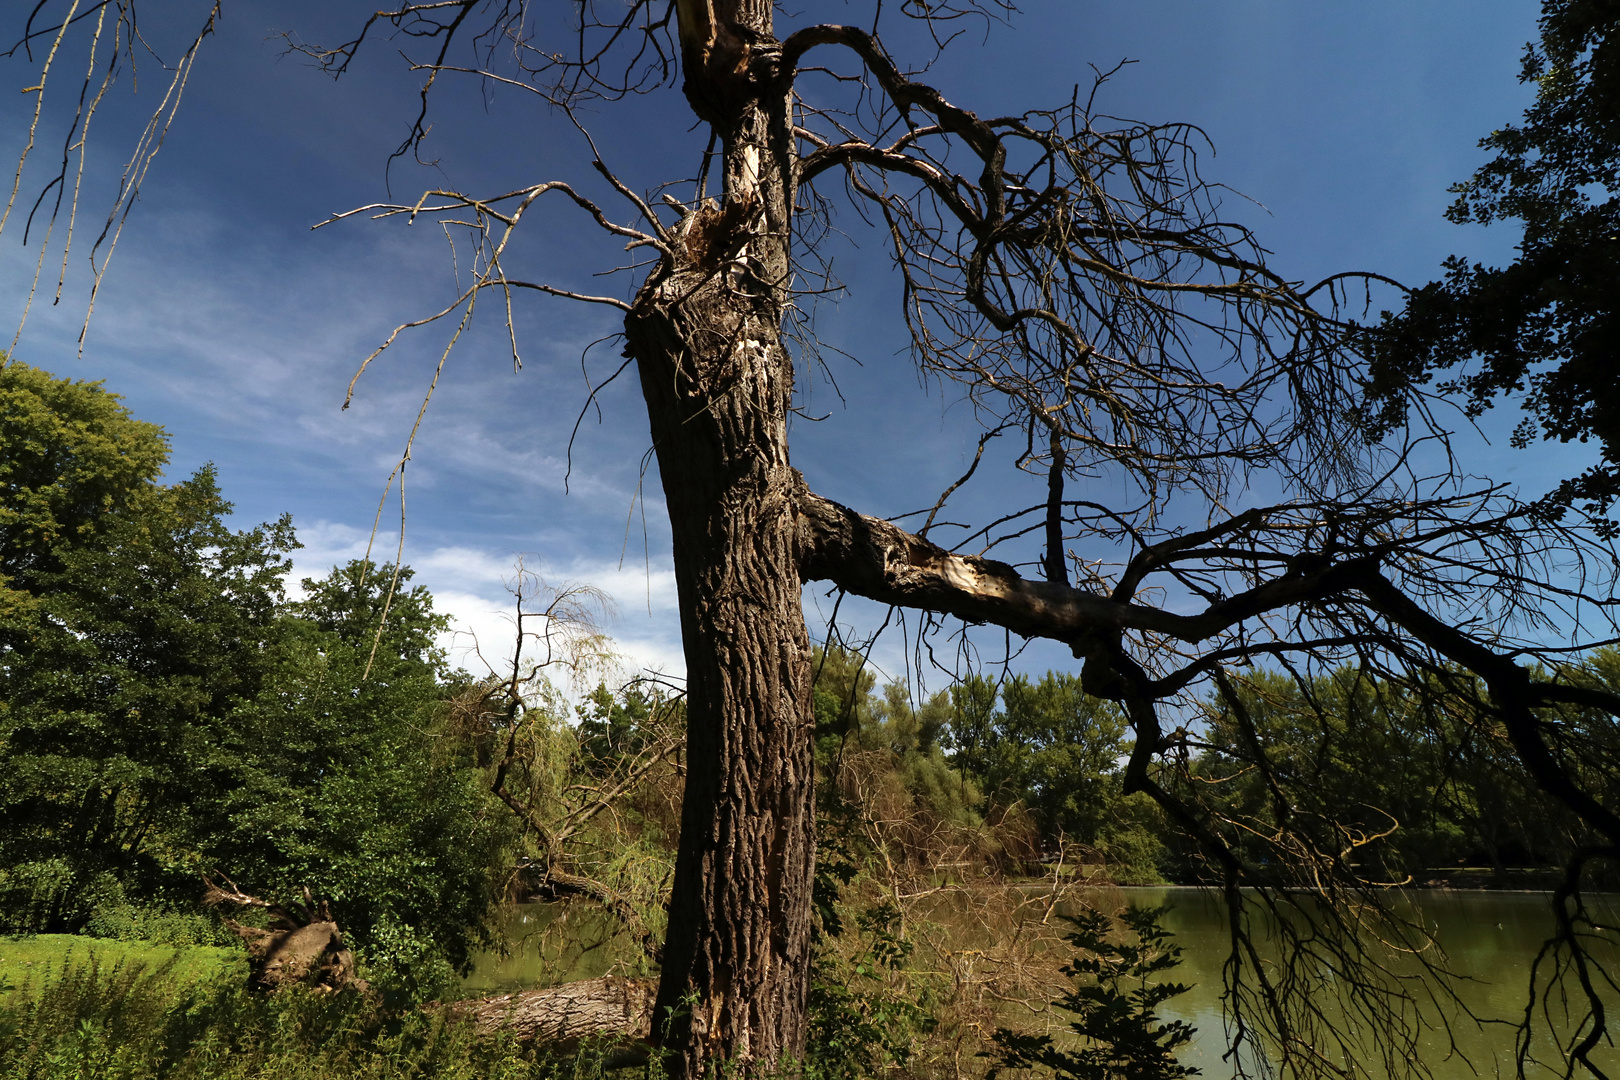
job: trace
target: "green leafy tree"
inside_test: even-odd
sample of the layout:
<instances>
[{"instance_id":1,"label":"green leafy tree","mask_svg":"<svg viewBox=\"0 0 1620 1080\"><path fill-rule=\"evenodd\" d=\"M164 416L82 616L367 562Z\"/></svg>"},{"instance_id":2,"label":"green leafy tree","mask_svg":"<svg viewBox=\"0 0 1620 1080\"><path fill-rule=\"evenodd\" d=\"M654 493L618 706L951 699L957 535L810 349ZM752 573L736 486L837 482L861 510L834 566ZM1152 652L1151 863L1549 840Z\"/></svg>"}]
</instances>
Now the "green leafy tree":
<instances>
[{"instance_id":1,"label":"green leafy tree","mask_svg":"<svg viewBox=\"0 0 1620 1080\"><path fill-rule=\"evenodd\" d=\"M1552 506L1583 502L1601 512L1620 494L1620 384L1613 376L1620 359L1620 73L1620 8L1587 0L1542 0L1541 42L1526 46L1520 81L1535 84L1538 96L1519 124L1505 126L1480 141L1495 156L1469 180L1456 185L1447 217L1455 223L1517 221L1523 225L1518 257L1506 267L1489 267L1454 256L1445 262L1446 276L1413 292L1400 313L1387 313L1371 344L1370 388L1385 427L1399 423L1411 388L1441 377L1438 394L1459 395L1469 416L1479 416L1501 398L1517 397L1526 413L1512 440L1521 448L1536 438L1598 443L1601 459L1579 475L1566 479L1548 498Z\"/></svg>"},{"instance_id":2,"label":"green leafy tree","mask_svg":"<svg viewBox=\"0 0 1620 1080\"><path fill-rule=\"evenodd\" d=\"M907 684L897 681L885 685L882 697L870 702L871 721L859 731L856 742L864 749L889 754L897 783L937 821L972 829L983 824L979 810L984 799L977 786L952 765L945 754L951 716L948 691L937 692L915 706Z\"/></svg>"},{"instance_id":3,"label":"green leafy tree","mask_svg":"<svg viewBox=\"0 0 1620 1080\"><path fill-rule=\"evenodd\" d=\"M1210 709L1205 749L1193 772L1220 794L1233 841L1261 862L1274 861L1279 853L1270 846L1280 827L1310 836L1322 850L1345 851L1372 878L1400 880L1411 870L1425 866L1454 864L1467 846L1442 789L1445 778L1444 741L1426 727L1441 716L1421 709L1419 701L1367 673L1346 667L1303 688L1293 679L1262 671L1228 681L1232 693ZM1282 790L1294 793L1285 801L1275 797Z\"/></svg>"},{"instance_id":4,"label":"green leafy tree","mask_svg":"<svg viewBox=\"0 0 1620 1080\"><path fill-rule=\"evenodd\" d=\"M659 706L665 704L654 689L635 684L624 686L617 694L604 683L600 684L576 710L577 728L580 751L594 774L606 775L629 758L641 753L656 736L649 723Z\"/></svg>"},{"instance_id":5,"label":"green leafy tree","mask_svg":"<svg viewBox=\"0 0 1620 1080\"><path fill-rule=\"evenodd\" d=\"M482 939L493 899L491 871L507 841L504 816L490 816L470 750L445 734L445 700L455 681L436 642L447 626L424 589L409 587L411 572L357 561L303 585L304 598L288 604L281 586L295 542L290 520L234 532L211 468L172 486L159 481L169 448L161 428L138 421L99 384L69 381L14 362L0 369L0 765L0 918L8 929L71 931L105 923L108 911L142 905L193 905L205 870L222 870L257 893L288 898L308 887L322 894L386 984L424 990L440 985Z\"/></svg>"},{"instance_id":6,"label":"green leafy tree","mask_svg":"<svg viewBox=\"0 0 1620 1080\"><path fill-rule=\"evenodd\" d=\"M813 694L816 740L816 765L821 774L827 776L852 734L873 723L875 675L866 668L864 655L835 645L815 646L813 657Z\"/></svg>"},{"instance_id":7,"label":"green leafy tree","mask_svg":"<svg viewBox=\"0 0 1620 1080\"><path fill-rule=\"evenodd\" d=\"M1475 684L1466 678L1416 688L1393 684L1368 671L1346 667L1307 683L1264 671L1228 677L1225 693L1210 702L1204 752L1191 769L1222 822L1227 841L1259 865L1286 857L1288 844L1308 844L1323 852L1344 852L1367 876L1397 882L1423 870L1489 862L1500 872L1511 866L1544 865L1563 860L1590 840L1576 818L1526 782L1514 765L1511 739ZM1567 706L1545 712L1543 719L1581 765L1591 789L1614 791L1615 727L1610 716ZM1602 650L1564 674L1570 682L1602 688L1617 670L1611 650ZM1181 873L1196 877L1200 871L1182 866Z\"/></svg>"},{"instance_id":8,"label":"green leafy tree","mask_svg":"<svg viewBox=\"0 0 1620 1080\"><path fill-rule=\"evenodd\" d=\"M1129 882L1158 880L1157 864L1163 849L1155 834L1160 830L1158 816L1142 797L1124 795L1121 762L1130 749L1125 718L1118 706L1085 693L1077 676L1050 671L1038 681L1022 675L1010 676L999 688L983 676L973 676L952 689L954 764L1003 806L1019 802L1033 812L1044 840L1051 846L1065 841L1082 844L1105 856L1116 878Z\"/></svg>"},{"instance_id":9,"label":"green leafy tree","mask_svg":"<svg viewBox=\"0 0 1620 1080\"><path fill-rule=\"evenodd\" d=\"M996 844L979 811L984 801L978 786L948 759L951 713L949 692L940 691L916 704L906 683L892 680L877 694L875 674L866 669L863 655L833 645L816 649L817 766L821 776L817 828L861 828L867 838L850 849L874 856L873 845L888 852L879 861L896 859L935 872L943 851L953 849L950 859L994 857Z\"/></svg>"},{"instance_id":10,"label":"green leafy tree","mask_svg":"<svg viewBox=\"0 0 1620 1080\"><path fill-rule=\"evenodd\" d=\"M505 814L491 813L471 747L448 733L446 699L455 682L436 639L449 627L425 588L409 586L411 569L400 568L395 588L393 568L356 560L302 584L304 599L288 605L280 624L273 669L260 694L240 706L220 755L220 769L229 779L192 836L197 851L252 894L290 897L306 886L328 900L342 929L385 986L418 994L436 993L487 939L495 898L493 871L513 837Z\"/></svg>"},{"instance_id":11,"label":"green leafy tree","mask_svg":"<svg viewBox=\"0 0 1620 1080\"><path fill-rule=\"evenodd\" d=\"M0 919L17 928L68 930L84 926L96 906L128 894L156 896L176 886L192 865L184 840L225 782L219 759L239 704L261 693L268 675L286 556L296 546L288 519L237 533L224 524L229 510L208 467L175 486L157 482L168 448L160 428L136 421L100 385L58 379L14 362L0 370L0 461L9 481L0 500L6 580L6 608L0 619L0 768L8 778L0 794Z\"/></svg>"},{"instance_id":12,"label":"green leafy tree","mask_svg":"<svg viewBox=\"0 0 1620 1080\"><path fill-rule=\"evenodd\" d=\"M1015 792L1033 809L1050 835L1059 833L1094 846L1102 840L1109 823L1111 805L1121 797L1117 762L1127 749L1125 718L1117 706L1084 693L1078 676L1051 671L1037 682L1025 676L1012 676L1001 687L1003 707L998 759L992 766L998 785Z\"/></svg>"},{"instance_id":13,"label":"green leafy tree","mask_svg":"<svg viewBox=\"0 0 1620 1080\"><path fill-rule=\"evenodd\" d=\"M0 618L8 618L16 605L30 606L42 576L60 570L65 553L92 541L103 524L128 507L132 498L154 484L168 458L167 438L158 426L133 419L115 395L104 390L100 383L59 379L42 370L0 355L0 529Z\"/></svg>"}]
</instances>

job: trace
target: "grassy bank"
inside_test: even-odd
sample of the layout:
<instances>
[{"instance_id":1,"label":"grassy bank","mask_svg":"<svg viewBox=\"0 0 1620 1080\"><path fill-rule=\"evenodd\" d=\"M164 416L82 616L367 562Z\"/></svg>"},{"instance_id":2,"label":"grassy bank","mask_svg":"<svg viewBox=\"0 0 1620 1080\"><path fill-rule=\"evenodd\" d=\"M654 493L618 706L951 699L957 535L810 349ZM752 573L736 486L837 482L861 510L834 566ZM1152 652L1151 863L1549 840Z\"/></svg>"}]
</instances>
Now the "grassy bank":
<instances>
[{"instance_id":1,"label":"grassy bank","mask_svg":"<svg viewBox=\"0 0 1620 1080\"><path fill-rule=\"evenodd\" d=\"M589 1053L564 1061L546 1060L500 1039L475 1040L468 1029L415 1009L393 1013L353 996L298 992L264 996L244 991L240 952L206 947L174 947L51 936L0 940L0 976L6 989L0 996L0 1080L65 1080L91 1077L124 1080L321 1080L430 1077L457 1080L599 1076L599 1059Z\"/></svg>"},{"instance_id":2,"label":"grassy bank","mask_svg":"<svg viewBox=\"0 0 1620 1080\"><path fill-rule=\"evenodd\" d=\"M103 972L135 970L153 971L162 970L177 992L195 984L246 977L245 956L240 948L197 946L176 946L139 941L111 941L71 935L34 935L14 938L0 938L0 998L22 992L36 997L71 969L90 965Z\"/></svg>"}]
</instances>

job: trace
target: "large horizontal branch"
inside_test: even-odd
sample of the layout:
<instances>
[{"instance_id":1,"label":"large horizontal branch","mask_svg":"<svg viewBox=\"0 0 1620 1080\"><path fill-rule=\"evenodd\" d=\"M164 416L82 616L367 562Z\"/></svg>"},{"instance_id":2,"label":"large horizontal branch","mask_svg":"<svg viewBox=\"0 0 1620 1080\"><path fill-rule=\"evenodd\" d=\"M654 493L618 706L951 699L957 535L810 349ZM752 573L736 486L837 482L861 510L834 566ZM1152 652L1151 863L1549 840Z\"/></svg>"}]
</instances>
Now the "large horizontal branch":
<instances>
[{"instance_id":1,"label":"large horizontal branch","mask_svg":"<svg viewBox=\"0 0 1620 1080\"><path fill-rule=\"evenodd\" d=\"M1380 573L1375 557L1298 559L1278 577L1194 615L1181 615L1059 584L1026 579L1007 563L949 552L890 523L804 491L799 496L800 565L805 580L829 580L851 593L884 603L958 617L969 622L995 625L1028 638L1048 638L1078 647L1090 640L1115 641L1128 629L1160 634L1191 644L1206 640L1255 615L1310 601L1350 599L1392 624L1383 645L1398 649L1401 633L1484 679L1519 756L1539 785L1619 846L1620 816L1581 786L1545 742L1535 707L1563 701L1620 715L1620 695L1538 679L1525 667L1430 613Z\"/></svg>"},{"instance_id":2,"label":"large horizontal branch","mask_svg":"<svg viewBox=\"0 0 1620 1080\"><path fill-rule=\"evenodd\" d=\"M807 491L799 498L801 571L806 580L828 580L854 594L888 604L937 612L973 622L997 625L1025 637L1051 639L1070 644L1097 634L1112 637L1127 629L1160 634L1191 644L1204 641L1255 615L1294 604L1330 597L1351 589L1368 568L1360 561L1304 560L1271 581L1212 605L1200 614L1184 615L1068 586L1025 578L1011 565L991 559L952 553L885 520L862 514Z\"/></svg>"},{"instance_id":3,"label":"large horizontal branch","mask_svg":"<svg viewBox=\"0 0 1620 1080\"><path fill-rule=\"evenodd\" d=\"M993 623L1026 637L1071 641L1091 633L1117 633L1126 627L1132 607L1081 589L1024 578L1009 564L978 557L954 554L887 521L859 513L806 491L799 498L801 573L806 580L829 580L849 592L884 603L939 612L977 623ZM1139 616L1157 624L1143 627L1170 634L1177 616L1140 609Z\"/></svg>"}]
</instances>

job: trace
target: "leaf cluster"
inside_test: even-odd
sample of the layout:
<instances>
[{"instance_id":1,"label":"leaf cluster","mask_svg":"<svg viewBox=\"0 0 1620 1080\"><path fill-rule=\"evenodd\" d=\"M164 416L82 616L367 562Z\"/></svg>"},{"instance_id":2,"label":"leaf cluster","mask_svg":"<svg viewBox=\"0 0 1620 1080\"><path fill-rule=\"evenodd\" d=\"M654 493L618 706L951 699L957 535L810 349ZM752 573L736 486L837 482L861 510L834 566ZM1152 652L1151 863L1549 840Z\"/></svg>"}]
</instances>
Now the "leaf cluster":
<instances>
[{"instance_id":1,"label":"leaf cluster","mask_svg":"<svg viewBox=\"0 0 1620 1080\"><path fill-rule=\"evenodd\" d=\"M1389 431L1431 384L1433 396L1456 401L1469 417L1478 417L1501 400L1516 399L1525 413L1512 438L1518 448L1538 439L1596 444L1598 460L1544 496L1548 515L1579 503L1591 514L1603 514L1620 494L1620 394L1612 377L1620 347L1620 316L1614 301L1620 281L1620 16L1612 5L1581 0L1543 0L1539 42L1526 45L1520 80L1536 87L1536 98L1519 124L1505 126L1479 142L1496 155L1469 179L1451 188L1457 197L1446 214L1455 223L1515 220L1523 226L1518 258L1505 267L1489 267L1454 256L1445 261L1445 276L1411 292L1402 311L1385 313L1369 336L1367 391L1374 430Z\"/></svg>"}]
</instances>

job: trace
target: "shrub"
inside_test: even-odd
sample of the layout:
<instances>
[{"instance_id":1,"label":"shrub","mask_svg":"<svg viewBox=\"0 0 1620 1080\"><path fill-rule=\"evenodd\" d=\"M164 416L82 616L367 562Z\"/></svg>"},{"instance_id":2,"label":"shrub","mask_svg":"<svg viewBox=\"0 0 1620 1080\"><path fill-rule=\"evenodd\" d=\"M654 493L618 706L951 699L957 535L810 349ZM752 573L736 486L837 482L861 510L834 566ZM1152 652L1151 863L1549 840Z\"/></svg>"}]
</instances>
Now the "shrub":
<instances>
[{"instance_id":1,"label":"shrub","mask_svg":"<svg viewBox=\"0 0 1620 1080\"><path fill-rule=\"evenodd\" d=\"M1114 921L1095 911L1067 919L1075 929L1065 939L1080 952L1063 970L1077 984L1053 1003L1076 1016L1069 1026L1079 1038L1079 1046L1071 1050L1059 1049L1049 1035L1024 1035L1000 1028L993 1037L1000 1050L998 1065L989 1078L1007 1068L1050 1070L1056 1080L1181 1080L1200 1071L1176 1062L1176 1051L1190 1041L1195 1029L1181 1021L1160 1022L1158 1006L1189 989L1185 984L1153 981L1181 963L1181 951L1159 921L1168 909L1128 907L1120 918L1128 939L1120 944L1110 940Z\"/></svg>"}]
</instances>

